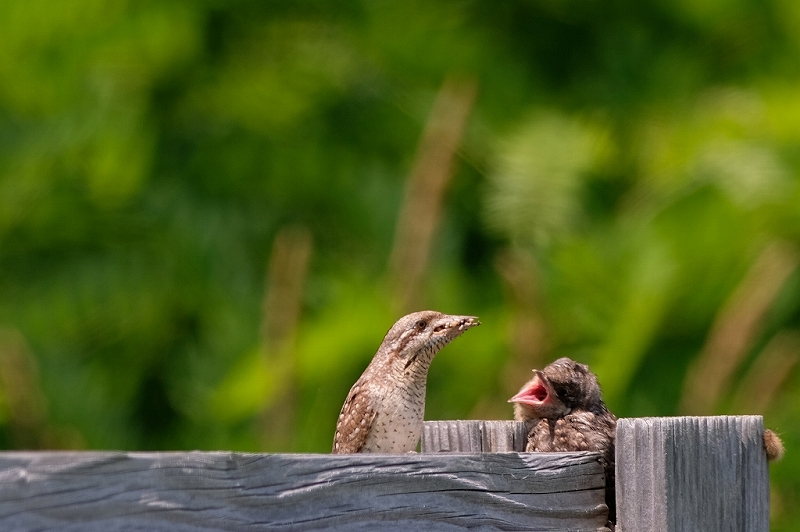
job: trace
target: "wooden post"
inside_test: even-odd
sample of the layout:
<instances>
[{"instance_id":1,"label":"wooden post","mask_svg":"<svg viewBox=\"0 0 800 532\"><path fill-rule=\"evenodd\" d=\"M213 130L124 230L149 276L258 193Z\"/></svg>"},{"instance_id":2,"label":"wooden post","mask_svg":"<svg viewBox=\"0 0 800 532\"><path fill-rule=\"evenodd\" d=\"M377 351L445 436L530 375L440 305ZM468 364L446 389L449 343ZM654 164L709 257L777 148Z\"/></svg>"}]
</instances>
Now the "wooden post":
<instances>
[{"instance_id":1,"label":"wooden post","mask_svg":"<svg viewBox=\"0 0 800 532\"><path fill-rule=\"evenodd\" d=\"M692 531L769 532L769 488L768 467L762 441L764 430L762 416L716 416L712 417L641 418L619 419L617 427L616 465L617 530L621 532L675 532Z\"/></svg>"}]
</instances>

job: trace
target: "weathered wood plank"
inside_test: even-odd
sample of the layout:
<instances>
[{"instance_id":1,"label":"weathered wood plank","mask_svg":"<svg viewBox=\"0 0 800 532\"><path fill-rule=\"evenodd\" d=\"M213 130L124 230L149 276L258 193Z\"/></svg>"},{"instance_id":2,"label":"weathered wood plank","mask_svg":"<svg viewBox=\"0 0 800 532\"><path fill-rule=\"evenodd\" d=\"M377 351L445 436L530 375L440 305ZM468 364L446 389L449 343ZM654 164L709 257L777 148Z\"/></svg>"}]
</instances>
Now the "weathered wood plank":
<instances>
[{"instance_id":1,"label":"weathered wood plank","mask_svg":"<svg viewBox=\"0 0 800 532\"><path fill-rule=\"evenodd\" d=\"M762 444L764 428L761 416L717 416L713 417L645 418L619 419L617 427L616 480L618 530L625 532L673 532L696 531L767 532L769 528L769 482L766 456Z\"/></svg>"},{"instance_id":2,"label":"weathered wood plank","mask_svg":"<svg viewBox=\"0 0 800 532\"><path fill-rule=\"evenodd\" d=\"M474 453L487 452L525 452L527 433L524 422L504 421L485 421L481 420L467 421L458 421L428 421L424 423L421 447L422 453L455 452L470 452Z\"/></svg>"},{"instance_id":3,"label":"weathered wood plank","mask_svg":"<svg viewBox=\"0 0 800 532\"><path fill-rule=\"evenodd\" d=\"M394 455L307 455L218 453L0 452L0 530L114 531L119 530L175 531L336 530L422 530L447 531L474 528L505 530L604 530L606 510L604 502L602 468L592 453L420 454Z\"/></svg>"}]
</instances>

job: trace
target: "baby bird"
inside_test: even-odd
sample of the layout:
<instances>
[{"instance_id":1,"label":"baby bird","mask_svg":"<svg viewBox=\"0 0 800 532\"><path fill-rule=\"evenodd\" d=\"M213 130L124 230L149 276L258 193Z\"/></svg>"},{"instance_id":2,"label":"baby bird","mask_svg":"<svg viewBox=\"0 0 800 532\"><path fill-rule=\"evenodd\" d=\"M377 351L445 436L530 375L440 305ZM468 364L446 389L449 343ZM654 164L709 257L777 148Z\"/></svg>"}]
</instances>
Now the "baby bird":
<instances>
[{"instance_id":1,"label":"baby bird","mask_svg":"<svg viewBox=\"0 0 800 532\"><path fill-rule=\"evenodd\" d=\"M350 390L339 416L334 438L332 453L403 453L415 450L422 431L428 370L432 360L439 350L468 329L481 324L476 317L447 315L434 311L421 311L403 317L392 326L368 367Z\"/></svg>"},{"instance_id":2,"label":"baby bird","mask_svg":"<svg viewBox=\"0 0 800 532\"><path fill-rule=\"evenodd\" d=\"M535 376L525 384L517 394L508 401L514 403L515 420L526 422L528 429L526 451L554 452L587 451L599 452L605 470L606 488L606 501L609 508L609 520L613 523L615 519L615 490L614 478L616 417L605 407L597 378L587 366L567 358L560 358L541 370L534 370Z\"/></svg>"}]
</instances>

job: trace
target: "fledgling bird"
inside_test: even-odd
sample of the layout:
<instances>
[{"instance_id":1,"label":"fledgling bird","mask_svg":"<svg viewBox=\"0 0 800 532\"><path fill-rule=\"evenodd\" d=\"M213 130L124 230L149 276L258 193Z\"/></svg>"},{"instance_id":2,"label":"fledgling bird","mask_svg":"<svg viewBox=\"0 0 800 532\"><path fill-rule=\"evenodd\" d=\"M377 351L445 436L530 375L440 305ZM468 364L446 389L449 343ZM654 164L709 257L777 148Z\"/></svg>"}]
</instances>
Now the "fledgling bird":
<instances>
[{"instance_id":1,"label":"fledgling bird","mask_svg":"<svg viewBox=\"0 0 800 532\"><path fill-rule=\"evenodd\" d=\"M526 452L553 452L592 451L599 452L605 470L606 488L606 501L609 508L609 520L613 523L615 519L615 490L614 485L615 443L616 417L608 410L603 401L597 377L584 365L565 357L555 361L542 370L534 370L535 376L525 384L517 394L508 401L514 403L515 420L526 422L528 429Z\"/></svg>"},{"instance_id":2,"label":"fledgling bird","mask_svg":"<svg viewBox=\"0 0 800 532\"><path fill-rule=\"evenodd\" d=\"M415 450L422 431L428 370L432 360L439 350L468 329L480 324L476 317L447 315L434 311L421 311L403 317L391 327L371 362L349 392L338 419L332 453L403 453Z\"/></svg>"}]
</instances>

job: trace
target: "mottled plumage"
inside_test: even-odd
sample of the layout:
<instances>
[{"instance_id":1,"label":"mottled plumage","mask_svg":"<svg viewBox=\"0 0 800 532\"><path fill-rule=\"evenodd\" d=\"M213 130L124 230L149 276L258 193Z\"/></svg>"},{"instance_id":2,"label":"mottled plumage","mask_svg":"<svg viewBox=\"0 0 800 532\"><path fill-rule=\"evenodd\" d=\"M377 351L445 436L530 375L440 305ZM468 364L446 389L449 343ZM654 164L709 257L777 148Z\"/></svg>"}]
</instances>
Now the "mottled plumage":
<instances>
[{"instance_id":1,"label":"mottled plumage","mask_svg":"<svg viewBox=\"0 0 800 532\"><path fill-rule=\"evenodd\" d=\"M599 452L605 470L607 499L611 522L615 517L614 474L616 417L605 407L597 378L586 365L578 363L568 358L561 358L541 370L534 370L535 376L522 387L519 393L508 401L514 403L515 420L527 422L528 430L526 451L553 452L586 451Z\"/></svg>"},{"instance_id":2,"label":"mottled plumage","mask_svg":"<svg viewBox=\"0 0 800 532\"><path fill-rule=\"evenodd\" d=\"M403 317L389 330L370 364L350 390L340 413L334 438L332 453L354 453L365 452L388 453L401 453L415 450L422 431L428 370L431 362L438 351L469 328L479 325L477 318L469 316L452 316L433 311L421 311Z\"/></svg>"}]
</instances>

